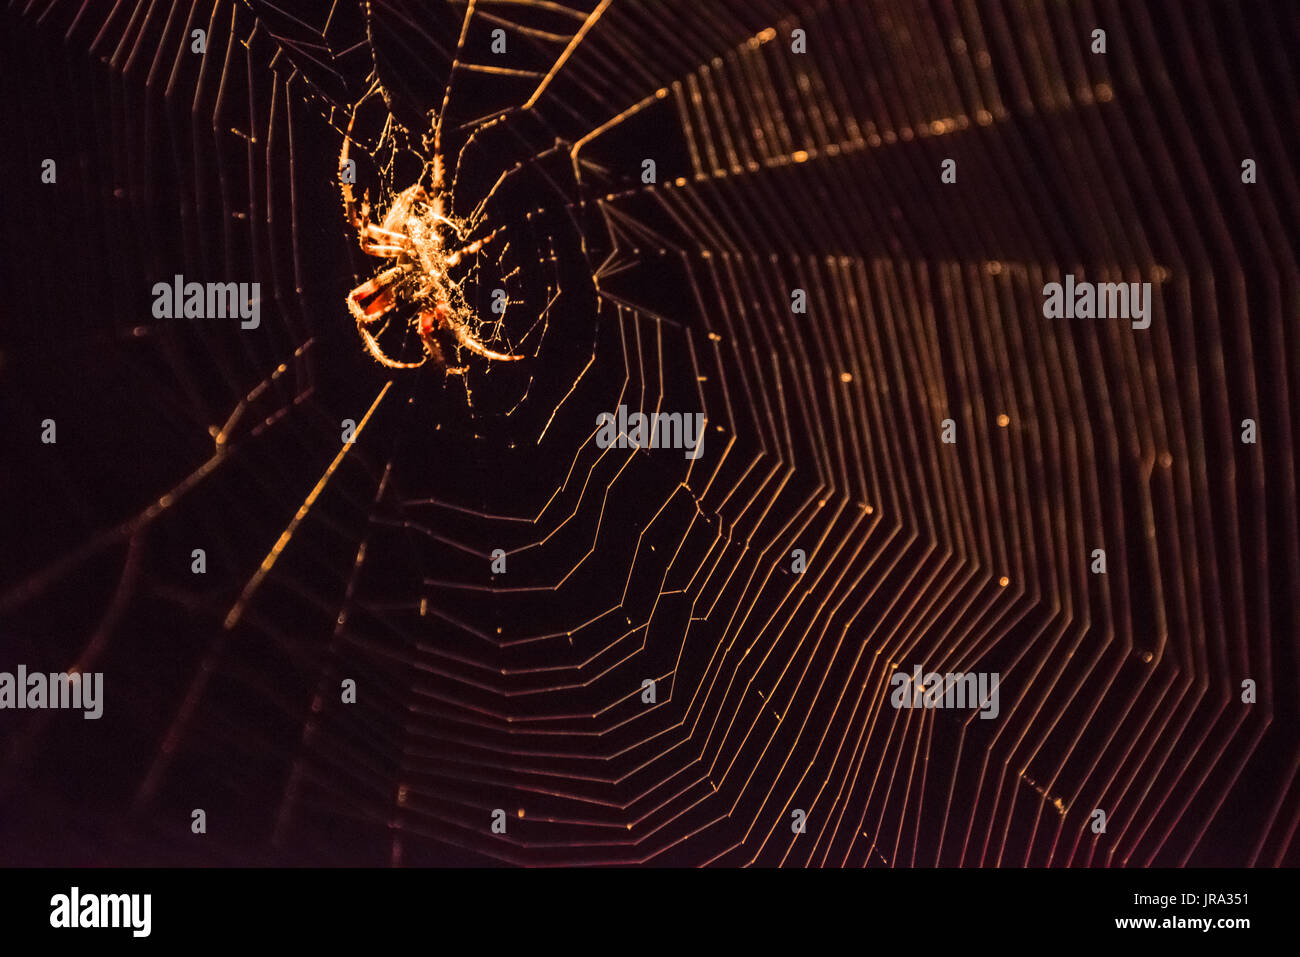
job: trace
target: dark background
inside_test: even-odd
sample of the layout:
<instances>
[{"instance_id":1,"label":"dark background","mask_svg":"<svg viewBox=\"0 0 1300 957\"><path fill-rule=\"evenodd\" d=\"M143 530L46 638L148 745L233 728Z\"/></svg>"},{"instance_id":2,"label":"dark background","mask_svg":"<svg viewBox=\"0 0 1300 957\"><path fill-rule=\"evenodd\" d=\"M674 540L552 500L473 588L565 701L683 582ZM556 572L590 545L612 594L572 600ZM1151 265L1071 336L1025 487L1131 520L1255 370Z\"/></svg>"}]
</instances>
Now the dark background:
<instances>
[{"instance_id":1,"label":"dark background","mask_svg":"<svg viewBox=\"0 0 1300 957\"><path fill-rule=\"evenodd\" d=\"M390 376L363 352L343 297L375 271L344 222L334 176L348 111L377 75L387 94L358 117L359 177L374 190L404 187L419 167L428 111L441 108L464 8L410 3L341 4L333 10L220 2L199 8L62 4L1 14L6 222L0 373L6 428L0 571L0 669L104 671L106 716L0 711L0 862L23 864L262 864L1265 865L1297 863L1297 554L1292 403L1296 396L1296 21L1292 3L615 3L531 110L520 109L583 18L494 6L470 23L462 61L491 64L489 32L506 17L512 74L459 73L448 98L442 153L460 159L454 203L468 210L508 171L486 210L511 243L483 267L511 277L506 331L528 360L473 368L463 384L429 367L399 376L233 629L222 624L260 563L337 453L342 419L360 420ZM1002 672L1002 719L875 711L901 646L901 666ZM1040 286L1069 269L1161 281L1153 327L1042 318ZM596 449L592 421L618 406L709 414L704 456ZM194 280L261 283L261 328L214 320L153 320L151 287L180 273ZM709 137L766 161L696 178L691 151ZM388 113L410 131L392 183L368 154ZM781 116L806 162L765 136L764 116ZM245 402L218 462L212 437ZM1087 573L1092 547L1108 549L1107 579ZM810 289L809 317L788 312L793 287ZM813 808L805 835L789 833L790 808ZM814 557L802 581L788 572L794 547ZM938 443L938 421L958 420L959 446ZM749 59L735 55L767 27L777 34ZM1086 828L1092 807L1110 809L1106 836ZM189 53L191 26L209 30L205 56ZM1237 441L1244 417L1259 422L1260 445ZM937 181L944 157L959 160L955 187ZM1096 25L1109 31L1104 58L1087 50ZM789 53L792 28L809 31L809 53ZM699 96L689 142L677 110ZM660 682L654 709L639 702L644 677ZM644 156L657 159L659 185L640 184ZM489 552L509 551L508 574L492 577ZM58 445L39 443L41 419L57 420ZM1259 682L1259 704L1239 703L1244 677ZM1259 183L1240 183L1243 156L1258 160ZM207 575L190 574L190 550L207 549ZM358 681L358 704L338 703L343 678ZM57 159L58 185L39 183L43 158ZM207 810L208 834L189 833L193 807ZM488 831L493 808L508 812L507 836Z\"/></svg>"}]
</instances>

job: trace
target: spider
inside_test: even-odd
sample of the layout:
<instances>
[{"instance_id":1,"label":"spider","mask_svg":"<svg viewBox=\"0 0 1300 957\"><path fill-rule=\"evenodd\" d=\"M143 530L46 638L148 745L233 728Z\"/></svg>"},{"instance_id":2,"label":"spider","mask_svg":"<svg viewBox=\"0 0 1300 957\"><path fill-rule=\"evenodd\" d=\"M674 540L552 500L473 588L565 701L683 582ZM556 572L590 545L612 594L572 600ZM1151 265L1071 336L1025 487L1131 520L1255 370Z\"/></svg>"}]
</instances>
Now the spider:
<instances>
[{"instance_id":1,"label":"spider","mask_svg":"<svg viewBox=\"0 0 1300 957\"><path fill-rule=\"evenodd\" d=\"M464 225L445 212L441 156L435 155L429 192L418 182L397 195L379 224L372 221L368 189L358 209L350 184L341 178L342 201L349 224L357 231L361 250L370 256L394 260L394 264L349 292L346 302L370 355L388 368L417 368L430 359L448 374L465 374L468 366L448 367L437 334L451 334L457 346L490 360L517 361L524 357L492 351L470 331L469 321L474 315L464 299L459 282L451 279L448 271L495 239L499 229L466 245L450 249L445 240L449 235L459 242L464 238ZM402 362L385 354L371 329L404 301L417 304L417 329L425 353L418 362ZM345 136L339 161L341 169L347 168L354 115Z\"/></svg>"}]
</instances>

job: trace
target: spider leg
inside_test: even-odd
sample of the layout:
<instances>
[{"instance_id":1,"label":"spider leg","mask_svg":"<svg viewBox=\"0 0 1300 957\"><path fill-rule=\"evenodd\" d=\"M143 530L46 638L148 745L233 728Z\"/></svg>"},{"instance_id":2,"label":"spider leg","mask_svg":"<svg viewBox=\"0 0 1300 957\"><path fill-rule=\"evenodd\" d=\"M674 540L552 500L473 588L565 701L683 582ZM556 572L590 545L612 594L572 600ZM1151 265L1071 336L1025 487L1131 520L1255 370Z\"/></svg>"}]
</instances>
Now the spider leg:
<instances>
[{"instance_id":1,"label":"spider leg","mask_svg":"<svg viewBox=\"0 0 1300 957\"><path fill-rule=\"evenodd\" d=\"M365 234L378 240L387 240L391 243L407 247L410 243L409 237L404 233L389 230L377 225L372 224L368 224L365 229Z\"/></svg>"},{"instance_id":2,"label":"spider leg","mask_svg":"<svg viewBox=\"0 0 1300 957\"><path fill-rule=\"evenodd\" d=\"M345 212L349 225L359 230L369 223L369 213L368 190L364 195L364 199L358 216L354 193L351 184L342 179L342 172L348 165L350 153L351 136L357 115L362 105L380 90L377 80L352 110L342 144L339 161L341 191Z\"/></svg>"},{"instance_id":3,"label":"spider leg","mask_svg":"<svg viewBox=\"0 0 1300 957\"><path fill-rule=\"evenodd\" d=\"M408 245L386 245L372 241L368 242L366 238L362 236L360 244L364 253L381 258L393 259L404 255L408 255L411 251Z\"/></svg>"},{"instance_id":4,"label":"spider leg","mask_svg":"<svg viewBox=\"0 0 1300 957\"><path fill-rule=\"evenodd\" d=\"M464 325L452 323L448 323L459 344L470 351L485 358L501 361L521 361L524 357L520 355L508 355L490 350L479 340L471 335Z\"/></svg>"},{"instance_id":5,"label":"spider leg","mask_svg":"<svg viewBox=\"0 0 1300 957\"><path fill-rule=\"evenodd\" d=\"M358 232L361 248L371 255L390 257L397 254L385 252L374 252L377 247L375 242L367 243L367 236L391 238L406 240L405 236L388 231L372 223L370 213L369 190L364 190L363 199L358 209L351 183L340 179L341 189L346 217L350 226ZM340 155L340 173L347 166L350 146L350 135L355 118L355 114L349 124Z\"/></svg>"},{"instance_id":6,"label":"spider leg","mask_svg":"<svg viewBox=\"0 0 1300 957\"><path fill-rule=\"evenodd\" d=\"M361 217L358 216L355 199L351 184L342 178L342 172L349 165L350 139L356 116L355 111L349 121L347 131L345 135L339 158L341 192L346 216L349 223L352 227L360 229L363 220L368 221L369 206L368 201L363 203Z\"/></svg>"},{"instance_id":7,"label":"spider leg","mask_svg":"<svg viewBox=\"0 0 1300 957\"><path fill-rule=\"evenodd\" d=\"M418 327L419 333L431 355L439 365L444 367L447 374L464 374L469 367L446 367L442 350L434 336L435 329L441 328L453 331L459 343L477 354L489 358L511 361L523 358L518 356L509 356L491 351L470 336L463 328L452 323L447 316L447 307L445 303L440 303L432 310L420 311Z\"/></svg>"},{"instance_id":8,"label":"spider leg","mask_svg":"<svg viewBox=\"0 0 1300 957\"><path fill-rule=\"evenodd\" d=\"M476 253L486 245L502 231L500 227L486 236L460 249L450 253L446 258L446 267L451 268L458 264L462 257Z\"/></svg>"},{"instance_id":9,"label":"spider leg","mask_svg":"<svg viewBox=\"0 0 1300 957\"><path fill-rule=\"evenodd\" d=\"M439 343L434 337L435 328L441 326L446 328L447 324L436 309L420 311L418 330L430 358L448 375L464 375L468 370L467 366L450 367L446 365L445 355Z\"/></svg>"},{"instance_id":10,"label":"spider leg","mask_svg":"<svg viewBox=\"0 0 1300 957\"><path fill-rule=\"evenodd\" d=\"M412 246L410 238L404 234L385 229L368 221L358 225L358 239L362 251L370 255L382 258L394 258L412 253Z\"/></svg>"},{"instance_id":11,"label":"spider leg","mask_svg":"<svg viewBox=\"0 0 1300 957\"><path fill-rule=\"evenodd\" d=\"M393 287L396 282L409 271L410 267L406 265L399 265L391 268L376 276L352 290L347 297L347 306L360 327L372 324L388 312L397 303ZM368 303L362 305L363 299L369 299Z\"/></svg>"},{"instance_id":12,"label":"spider leg","mask_svg":"<svg viewBox=\"0 0 1300 957\"><path fill-rule=\"evenodd\" d=\"M374 336L364 327L359 327L363 340L372 357L385 366L391 368L406 369L417 368L423 365L427 358L422 358L419 362L407 363L391 359L383 352Z\"/></svg>"}]
</instances>

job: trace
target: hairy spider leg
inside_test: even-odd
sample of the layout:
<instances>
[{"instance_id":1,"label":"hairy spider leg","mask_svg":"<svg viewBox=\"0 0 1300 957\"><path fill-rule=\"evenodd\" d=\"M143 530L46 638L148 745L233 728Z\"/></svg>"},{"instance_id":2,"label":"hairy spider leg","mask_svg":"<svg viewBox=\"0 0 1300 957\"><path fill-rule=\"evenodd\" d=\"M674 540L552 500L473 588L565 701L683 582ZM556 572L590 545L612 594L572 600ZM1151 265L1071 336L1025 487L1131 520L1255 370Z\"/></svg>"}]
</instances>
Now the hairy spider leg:
<instances>
[{"instance_id":1,"label":"hairy spider leg","mask_svg":"<svg viewBox=\"0 0 1300 957\"><path fill-rule=\"evenodd\" d=\"M409 363L391 359L383 352L374 336L365 327L359 326L359 331L367 348L373 357L383 365L390 368L405 369L419 368L427 361L428 355L417 362Z\"/></svg>"},{"instance_id":2,"label":"hairy spider leg","mask_svg":"<svg viewBox=\"0 0 1300 957\"><path fill-rule=\"evenodd\" d=\"M419 334L430 359L448 375L464 375L468 370L467 366L450 367L446 365L446 360L441 346L434 337L435 326L439 324L436 310L421 310L418 326Z\"/></svg>"},{"instance_id":3,"label":"hairy spider leg","mask_svg":"<svg viewBox=\"0 0 1300 957\"><path fill-rule=\"evenodd\" d=\"M504 354L489 349L472 336L465 325L452 320L450 304L445 300L439 300L433 310L423 310L420 314L419 329L421 337L427 344L433 342L432 335L435 327L444 329L453 333L459 345L482 357L500 361L520 361L523 357Z\"/></svg>"},{"instance_id":4,"label":"hairy spider leg","mask_svg":"<svg viewBox=\"0 0 1300 957\"><path fill-rule=\"evenodd\" d=\"M464 247L448 254L445 261L448 268L456 266L462 257L475 254L496 237L502 231L501 226L484 237L471 243Z\"/></svg>"},{"instance_id":5,"label":"hairy spider leg","mask_svg":"<svg viewBox=\"0 0 1300 957\"><path fill-rule=\"evenodd\" d=\"M382 319L396 305L393 285L404 274L409 271L410 266L395 266L366 282L350 293L347 300L348 306L357 322L357 327L371 356L386 367L398 369L411 369L421 367L428 357L424 357L418 362L409 363L392 359L385 354L377 340L367 327ZM361 299L373 297L365 306L361 306Z\"/></svg>"},{"instance_id":6,"label":"hairy spider leg","mask_svg":"<svg viewBox=\"0 0 1300 957\"><path fill-rule=\"evenodd\" d=\"M465 326L458 324L452 324L451 328L460 345L468 349L472 352L486 358L501 361L519 361L524 357L520 355L510 355L499 353L489 349L471 335Z\"/></svg>"},{"instance_id":7,"label":"hairy spider leg","mask_svg":"<svg viewBox=\"0 0 1300 957\"><path fill-rule=\"evenodd\" d=\"M350 311L360 326L371 325L391 310L396 303L393 285L413 268L408 265L399 265L388 269L352 290L347 297L347 303ZM363 298L371 300L365 305L361 305Z\"/></svg>"},{"instance_id":8,"label":"hairy spider leg","mask_svg":"<svg viewBox=\"0 0 1300 957\"><path fill-rule=\"evenodd\" d=\"M360 231L362 220L357 214L355 198L350 184L341 177L348 164L350 148L350 138L356 116L355 111L349 121L348 128L345 134L339 160L341 190L346 216L350 225ZM361 217L369 221L368 191L365 200L362 205Z\"/></svg>"},{"instance_id":9,"label":"hairy spider leg","mask_svg":"<svg viewBox=\"0 0 1300 957\"><path fill-rule=\"evenodd\" d=\"M371 231L388 232L371 225L360 235L360 245L363 252L381 258L394 258L405 255L409 255L412 251L409 239L403 236L400 244L384 244L375 240L367 241L367 233Z\"/></svg>"},{"instance_id":10,"label":"hairy spider leg","mask_svg":"<svg viewBox=\"0 0 1300 957\"><path fill-rule=\"evenodd\" d=\"M359 212L351 184L342 178L342 172L347 166L350 153L350 138L356 116L355 112L349 122L339 157L341 191L348 224L358 231L361 248L369 254L389 258L400 253L388 251L395 247L375 242L367 244L367 236L375 239L384 238L396 241L404 246L410 242L404 234L394 232L372 223L370 215L369 189L364 192Z\"/></svg>"}]
</instances>

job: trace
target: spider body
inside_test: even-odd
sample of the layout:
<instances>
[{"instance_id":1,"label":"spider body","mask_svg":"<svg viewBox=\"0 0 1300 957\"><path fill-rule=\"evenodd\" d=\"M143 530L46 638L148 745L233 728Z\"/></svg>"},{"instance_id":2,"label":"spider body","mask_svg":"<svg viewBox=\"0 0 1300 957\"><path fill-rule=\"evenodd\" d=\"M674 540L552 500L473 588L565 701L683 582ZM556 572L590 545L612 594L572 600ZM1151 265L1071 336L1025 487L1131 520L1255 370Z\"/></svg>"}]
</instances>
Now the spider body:
<instances>
[{"instance_id":1,"label":"spider body","mask_svg":"<svg viewBox=\"0 0 1300 957\"><path fill-rule=\"evenodd\" d=\"M447 367L439 336L448 333L456 352L461 348L493 361L518 361L521 357L490 350L469 328L473 313L465 301L460 284L448 274L462 259L477 252L496 237L498 230L463 246L464 226L445 211L440 157L435 157L430 192L417 182L400 193L378 223L372 219L368 191L357 205L350 183L340 179L343 203L349 225L357 231L360 247L368 255L393 261L393 265L350 291L346 302L370 355L388 368L416 368L431 359L449 374L463 374L467 367ZM376 337L391 311L408 301L417 307L416 329L425 353L418 362L406 362L391 358L382 349ZM348 167L351 122L340 155L340 169Z\"/></svg>"}]
</instances>

